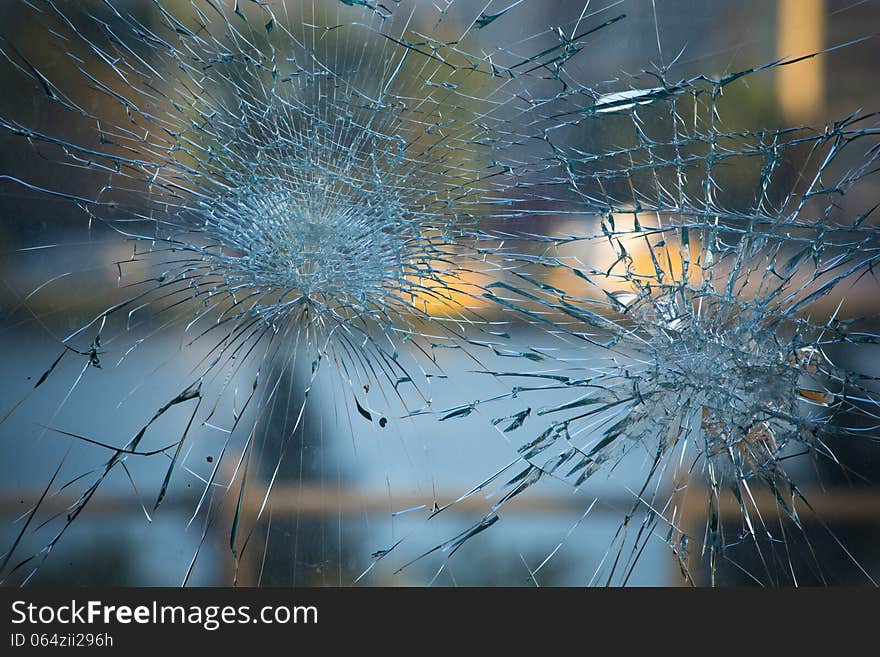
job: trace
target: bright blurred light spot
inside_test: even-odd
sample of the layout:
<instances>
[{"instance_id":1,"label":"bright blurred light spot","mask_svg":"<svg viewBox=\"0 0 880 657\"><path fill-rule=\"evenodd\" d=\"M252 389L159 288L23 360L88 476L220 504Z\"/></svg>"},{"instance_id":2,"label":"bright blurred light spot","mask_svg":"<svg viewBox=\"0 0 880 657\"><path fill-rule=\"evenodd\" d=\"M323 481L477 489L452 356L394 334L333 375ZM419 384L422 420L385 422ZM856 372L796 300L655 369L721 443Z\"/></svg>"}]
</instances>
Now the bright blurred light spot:
<instances>
[{"instance_id":1,"label":"bright blurred light spot","mask_svg":"<svg viewBox=\"0 0 880 657\"><path fill-rule=\"evenodd\" d=\"M792 59L817 52L825 48L825 31L824 0L778 0L777 51L779 58ZM815 119L821 112L824 103L825 81L823 61L822 57L816 57L777 69L777 92L781 109L786 121L802 123Z\"/></svg>"}]
</instances>

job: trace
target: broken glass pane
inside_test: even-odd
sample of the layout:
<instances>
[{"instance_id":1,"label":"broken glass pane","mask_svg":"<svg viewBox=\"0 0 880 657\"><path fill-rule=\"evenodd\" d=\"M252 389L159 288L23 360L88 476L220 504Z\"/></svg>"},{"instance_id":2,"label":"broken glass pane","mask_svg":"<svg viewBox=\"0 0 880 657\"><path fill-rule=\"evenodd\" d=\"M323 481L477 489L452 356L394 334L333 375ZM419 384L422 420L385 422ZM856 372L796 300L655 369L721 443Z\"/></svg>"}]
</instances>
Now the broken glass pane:
<instances>
[{"instance_id":1,"label":"broken glass pane","mask_svg":"<svg viewBox=\"0 0 880 657\"><path fill-rule=\"evenodd\" d=\"M862 8L780 3L771 22L765 5L713 6L702 16L689 16L686 3L618 2L418 2L89 1L61 4L45 0L4 6L2 133L5 153L0 179L10 222L3 332L8 360L0 419L11 508L0 572L6 582L89 580L89 552L99 545L120 563L119 583L450 584L462 583L589 584L668 583L661 561L690 583L874 582L877 572L829 524L842 494L819 488L828 466L854 480L870 475L877 432L875 295L877 117L845 100L821 113L822 62L842 69L874 47L864 31L846 31ZM871 487L847 489L841 504L871 506ZM790 41L827 25L837 40ZM74 573L52 566L68 556ZM110 533L106 516L123 518Z\"/></svg>"}]
</instances>

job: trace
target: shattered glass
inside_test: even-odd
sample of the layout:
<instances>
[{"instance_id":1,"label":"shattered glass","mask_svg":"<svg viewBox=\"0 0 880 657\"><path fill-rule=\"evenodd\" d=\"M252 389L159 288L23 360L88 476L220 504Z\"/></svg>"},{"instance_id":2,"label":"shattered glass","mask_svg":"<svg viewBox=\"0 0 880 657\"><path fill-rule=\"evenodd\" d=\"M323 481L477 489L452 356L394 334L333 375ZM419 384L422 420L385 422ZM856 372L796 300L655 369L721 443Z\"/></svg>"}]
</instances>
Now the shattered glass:
<instances>
[{"instance_id":1,"label":"shattered glass","mask_svg":"<svg viewBox=\"0 0 880 657\"><path fill-rule=\"evenodd\" d=\"M11 225L3 314L6 363L0 412L4 468L15 503L0 563L4 584L77 577L50 569L72 541L87 562L114 538L125 546L117 568L125 571L140 539L169 583L393 584L482 583L480 571L503 554L498 579L521 584L639 584L639 566L659 551L689 584L724 584L735 575L763 585L876 581L878 564L864 563L830 524L815 473L829 466L856 480L878 437L876 297L878 120L873 112L849 107L839 120L811 127L761 109L774 75L816 62L813 51L756 61L739 45L698 54L666 29L676 12L648 2L220 1L33 0L10 9L0 46L8 97L0 106L5 158L0 178ZM823 60L871 46L859 35L820 48ZM650 58L624 73L629 38L650 46ZM526 529L504 535L505 519L518 514L530 517ZM827 541L841 558L830 567L820 546ZM13 218L17 197L34 217ZM859 488L846 501L870 505Z\"/></svg>"}]
</instances>

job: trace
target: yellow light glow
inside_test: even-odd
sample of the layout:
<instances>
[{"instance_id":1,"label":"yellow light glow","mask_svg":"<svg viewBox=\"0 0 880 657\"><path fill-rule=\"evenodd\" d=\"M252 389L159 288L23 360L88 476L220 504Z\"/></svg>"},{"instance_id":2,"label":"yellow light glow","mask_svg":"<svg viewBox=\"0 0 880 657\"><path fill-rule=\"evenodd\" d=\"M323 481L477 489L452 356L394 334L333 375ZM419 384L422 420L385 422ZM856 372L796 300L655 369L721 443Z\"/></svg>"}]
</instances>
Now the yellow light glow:
<instances>
[{"instance_id":1,"label":"yellow light glow","mask_svg":"<svg viewBox=\"0 0 880 657\"><path fill-rule=\"evenodd\" d=\"M411 302L415 308L431 317L459 317L470 312L485 310L491 302L480 295L484 292L483 287L486 283L484 274L466 270L453 273L438 272L429 278L419 277L407 277L414 286Z\"/></svg>"},{"instance_id":2,"label":"yellow light glow","mask_svg":"<svg viewBox=\"0 0 880 657\"><path fill-rule=\"evenodd\" d=\"M815 57L777 69L777 92L781 109L786 120L795 123L805 123L816 119L823 109L825 94L825 77L822 57ZM825 47L825 0L778 0L777 53L780 58L794 58L820 51Z\"/></svg>"},{"instance_id":3,"label":"yellow light glow","mask_svg":"<svg viewBox=\"0 0 880 657\"><path fill-rule=\"evenodd\" d=\"M548 278L548 283L572 296L594 297L601 294L601 290L612 292L633 290L633 279L653 285L663 285L676 284L682 280L685 259L688 261L687 280L689 284L699 284L704 278L704 270L701 266L702 245L694 232L690 236L687 253L682 248L676 231L669 231L662 237L656 234L646 238L644 234L634 232L619 239L628 256L622 259L615 246L606 238L568 244L559 248L560 262L579 270L595 282L594 287L567 268L557 267L552 270ZM614 215L616 225L632 224L632 214L623 213ZM657 228L649 223L649 219L639 216L639 220L644 229Z\"/></svg>"}]
</instances>

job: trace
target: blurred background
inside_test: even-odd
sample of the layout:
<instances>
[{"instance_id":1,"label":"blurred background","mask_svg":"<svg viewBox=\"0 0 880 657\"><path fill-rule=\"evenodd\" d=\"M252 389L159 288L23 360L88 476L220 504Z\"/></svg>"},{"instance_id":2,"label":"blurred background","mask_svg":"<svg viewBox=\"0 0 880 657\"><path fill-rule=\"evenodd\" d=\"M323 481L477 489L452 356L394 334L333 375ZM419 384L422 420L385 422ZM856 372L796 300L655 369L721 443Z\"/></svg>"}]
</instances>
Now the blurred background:
<instances>
[{"instance_id":1,"label":"blurred background","mask_svg":"<svg viewBox=\"0 0 880 657\"><path fill-rule=\"evenodd\" d=\"M349 585L367 570L363 585L580 585L605 582L595 576L641 481L645 461L634 458L575 492L565 485L546 484L506 507L501 521L446 560L444 553L401 570L374 559L405 536L416 554L457 535L486 513L489 503L478 495L427 522L425 511L454 500L514 458L518 444L509 444L477 414L448 423L417 417L380 426L360 422L342 409L336 380L321 378L310 393L307 416L284 463L269 507L236 567L228 552L231 511L215 514L216 522L191 521L204 472L193 464L157 514L146 514L129 478L121 472L110 479L31 580L34 584L97 585L178 585L196 559L188 584ZM98 376L68 395L76 370L48 378L37 397L18 402L58 357L57 336L69 333L118 298L116 261L130 257L130 245L94 237L80 207L0 179L0 300L3 355L0 388L0 417L14 410L0 427L0 552L13 544L61 459L67 472L91 472L105 452L48 431L49 425L95 437L125 435L167 399L161 377L182 379L196 364L173 332L157 333L123 361L107 360ZM682 78L699 73L715 76L788 57L801 56L876 33L880 27L880 2L843 0L656 1L645 0L625 0L608 12L628 14L618 27L600 35L578 63L580 79L604 82L639 73L658 61L657 32L667 61L682 51L675 72ZM875 39L755 76L736 88L725 119L769 128L806 123L820 127L860 109L880 109L880 88L875 83L880 56L880 41ZM832 466L802 467L795 476L835 538L814 518L813 547L832 584L863 584L867 582L837 541L876 579L880 577L880 486L880 461L868 446L842 441L833 447L843 462L857 466L858 476ZM0 171L50 187L78 185L79 170L53 165L39 147L4 132L0 134ZM554 24L555 16L577 16L584 3L546 0L530 2L498 24L492 39L510 42ZM0 70L2 115L26 116L55 134L76 128L54 124L35 90L5 64ZM436 385L434 407L490 396L494 390L465 355L451 353L442 365L455 390ZM65 57L29 18L25 3L5 2L0 5L2 31L35 50L45 41L44 64L50 70ZM684 580L668 545L659 538L646 547L629 585L680 585ZM206 430L187 457L209 470L223 442ZM847 312L858 316L877 312L876 287L867 286L848 296ZM19 553L23 560L52 537L52 526L30 526ZM132 479L142 485L160 481L168 464L155 461L132 467ZM282 381L280 398L301 399L307 373L292 368ZM276 414L261 427L267 443L291 430L289 414ZM705 498L689 495L691 531L699 537L705 524ZM754 584L746 570L721 565L720 584ZM44 503L62 519L72 498L62 490ZM145 21L155 20L150 3L116 0ZM526 324L515 329L522 344L539 344L543 337ZM880 358L871 354L860 366L880 375ZM697 553L691 563L698 584L707 581ZM731 503L722 522L739 525L739 510ZM739 546L739 564L749 564L751 546ZM498 418L521 407L512 404L492 409ZM275 461L267 459L260 477L272 478ZM880 190L864 185L859 193L876 199ZM90 11L89 2L69 3L73 11ZM574 359L591 357L581 349L561 356ZM807 571L800 583L823 583ZM169 428L186 414L166 417ZM93 103L111 103L96 93ZM35 248L62 243L66 248ZM152 500L154 485L143 496Z\"/></svg>"}]
</instances>

